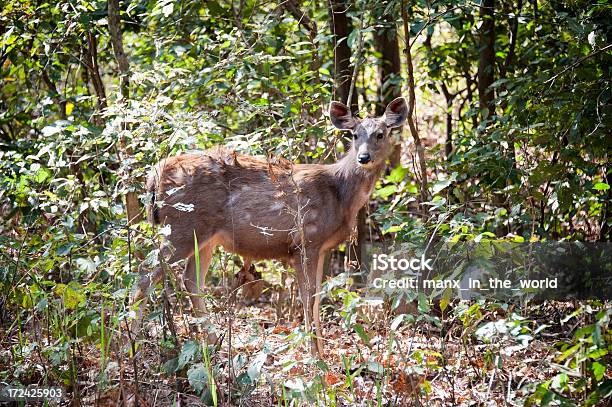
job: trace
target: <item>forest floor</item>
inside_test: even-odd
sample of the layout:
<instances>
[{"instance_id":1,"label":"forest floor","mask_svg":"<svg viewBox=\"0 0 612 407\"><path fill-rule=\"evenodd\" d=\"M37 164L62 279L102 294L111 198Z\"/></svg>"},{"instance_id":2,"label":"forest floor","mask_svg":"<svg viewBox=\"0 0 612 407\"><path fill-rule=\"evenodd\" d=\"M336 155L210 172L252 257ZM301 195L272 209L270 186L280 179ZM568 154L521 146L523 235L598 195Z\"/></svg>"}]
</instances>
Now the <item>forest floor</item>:
<instances>
[{"instance_id":1,"label":"forest floor","mask_svg":"<svg viewBox=\"0 0 612 407\"><path fill-rule=\"evenodd\" d=\"M485 323L507 326L506 311L483 312L469 325L456 320L437 324L421 319L397 326L392 323L395 317L378 305L363 313L357 321L364 332L347 329L342 317L333 311L333 304L327 304L324 322L325 350L322 361L310 357L309 341L295 312L284 312L285 322L278 321L276 308L270 300L250 305L239 304L211 315L210 321L218 335L216 350L211 352L205 370L213 373L214 384L192 364L184 345L191 341L205 343L208 334L201 327L204 319L192 318L190 312L180 312L174 307L173 323L160 325L160 319L146 321L134 358L116 346L130 346L124 331L105 364L104 373L105 386L99 386L101 365L99 349L92 347L82 353L81 367L90 366L88 378L80 383L83 405L113 406L118 404L143 406L200 405L215 402L205 388L217 388L218 405L254 406L265 405L325 405L348 406L362 405L491 406L521 405L537 384L557 374L551 349L564 335L560 323L555 327L550 324L567 311L550 304L537 307L536 312L549 327L523 343L491 331L485 342L474 339L474 330ZM164 373L163 365L176 356L184 359L184 367L171 375ZM184 350L172 349L168 340L174 330ZM195 390L199 379L205 394L200 398ZM233 370L229 371L229 360L233 360Z\"/></svg>"}]
</instances>

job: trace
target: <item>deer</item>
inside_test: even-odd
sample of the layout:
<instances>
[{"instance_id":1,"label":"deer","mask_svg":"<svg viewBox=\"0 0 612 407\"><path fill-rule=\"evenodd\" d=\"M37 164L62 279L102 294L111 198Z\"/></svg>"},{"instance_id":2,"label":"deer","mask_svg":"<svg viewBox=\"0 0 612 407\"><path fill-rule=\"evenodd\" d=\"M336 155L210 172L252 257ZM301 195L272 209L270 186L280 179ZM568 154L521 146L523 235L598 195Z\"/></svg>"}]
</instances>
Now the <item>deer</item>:
<instances>
[{"instance_id":1,"label":"deer","mask_svg":"<svg viewBox=\"0 0 612 407\"><path fill-rule=\"evenodd\" d=\"M361 118L352 115L350 108L341 102L331 101L328 111L331 123L338 129L350 132L353 138L349 151L337 162L330 164L296 164L282 158L262 159L238 153L222 146L195 153L186 153L166 158L154 166L147 179L146 188L152 199L146 208L148 221L155 225L169 225L171 231L161 249L171 264L186 259L183 281L192 303L193 312L200 316L206 312L202 296L205 278L215 248L220 245L227 251L242 256L247 271L254 260L276 259L294 269L303 310L305 329L312 336L311 351L313 357L324 355L320 314L321 290L325 255L349 237L355 228L358 211L367 203L392 148L391 129L402 127L409 113L406 99L399 97L390 102L382 116ZM144 307L148 288L162 279L163 272L160 266L148 274L143 274L134 291L131 302ZM200 265L200 276L196 275L196 242Z\"/></svg>"}]
</instances>

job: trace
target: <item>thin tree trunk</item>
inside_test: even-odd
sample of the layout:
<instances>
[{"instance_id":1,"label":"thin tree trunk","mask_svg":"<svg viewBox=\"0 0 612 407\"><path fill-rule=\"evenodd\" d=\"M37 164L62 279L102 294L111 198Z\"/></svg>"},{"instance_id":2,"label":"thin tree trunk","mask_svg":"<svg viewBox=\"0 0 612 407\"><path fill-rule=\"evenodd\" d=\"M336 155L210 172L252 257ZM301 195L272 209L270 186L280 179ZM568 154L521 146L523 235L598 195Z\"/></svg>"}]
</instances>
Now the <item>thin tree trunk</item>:
<instances>
[{"instance_id":1,"label":"thin tree trunk","mask_svg":"<svg viewBox=\"0 0 612 407\"><path fill-rule=\"evenodd\" d=\"M482 19L482 24L480 30L480 49L478 74L479 105L483 121L495 113L494 98L494 91L491 86L494 81L495 51L494 52L495 36L495 17L494 12L495 0L483 0L480 9L480 15Z\"/></svg>"},{"instance_id":2,"label":"thin tree trunk","mask_svg":"<svg viewBox=\"0 0 612 407\"><path fill-rule=\"evenodd\" d=\"M97 109L98 111L94 116L93 120L95 124L99 126L103 125L103 122L101 114L107 107L107 99L105 89L100 74L97 53L97 40L92 32L87 32L87 42L88 46L85 50L86 61L87 63L86 68L90 71L90 75L97 101Z\"/></svg>"},{"instance_id":3,"label":"thin tree trunk","mask_svg":"<svg viewBox=\"0 0 612 407\"><path fill-rule=\"evenodd\" d=\"M474 97L472 88L473 86L475 91L477 87L477 81L475 81L473 76L470 72L468 66L463 66L463 76L466 82L466 99L468 103L468 108L472 108ZM478 126L478 115L472 115L472 126L475 130Z\"/></svg>"},{"instance_id":4,"label":"thin tree trunk","mask_svg":"<svg viewBox=\"0 0 612 407\"><path fill-rule=\"evenodd\" d=\"M510 29L508 41L509 43L509 49L503 64L500 68L500 77L505 78L508 70L510 66L514 61L516 46L518 38L518 30L519 24L518 15L521 11L523 6L523 0L518 0L516 9L510 19L509 23Z\"/></svg>"},{"instance_id":5,"label":"thin tree trunk","mask_svg":"<svg viewBox=\"0 0 612 407\"><path fill-rule=\"evenodd\" d=\"M119 69L120 75L120 90L121 98L125 103L129 98L129 62L124 51L122 33L120 25L120 17L119 0L108 0L108 23L112 46ZM135 192L131 191L126 193L126 209L129 226L140 222L141 218L140 206L138 196ZM126 145L125 141L122 137L120 140L120 152L127 156L131 155L131 151Z\"/></svg>"},{"instance_id":6,"label":"thin tree trunk","mask_svg":"<svg viewBox=\"0 0 612 407\"><path fill-rule=\"evenodd\" d=\"M127 100L129 97L129 62L124 51L122 33L120 23L120 17L119 0L108 0L108 24L113 51L119 68L120 76L120 93L123 100Z\"/></svg>"},{"instance_id":7,"label":"thin tree trunk","mask_svg":"<svg viewBox=\"0 0 612 407\"><path fill-rule=\"evenodd\" d=\"M455 98L459 92L455 93L451 93L443 79L440 82L440 89L445 98L446 104L446 130L445 151L445 155L448 161L453 149L452 130L452 126L453 102ZM430 54L433 54L433 50L431 40L433 33L427 35L424 44ZM469 87L469 82L467 86Z\"/></svg>"},{"instance_id":8,"label":"thin tree trunk","mask_svg":"<svg viewBox=\"0 0 612 407\"><path fill-rule=\"evenodd\" d=\"M450 93L447 89L446 84L442 83L441 88L445 97L446 103L446 130L445 151L445 155L447 160L449 160L453 150L452 129L452 123L453 103L455 95Z\"/></svg>"},{"instance_id":9,"label":"thin tree trunk","mask_svg":"<svg viewBox=\"0 0 612 407\"><path fill-rule=\"evenodd\" d=\"M421 141L415 119L415 106L416 102L415 93L414 70L411 53L410 32L406 2L402 0L401 5L401 12L406 42L405 52L408 75L408 92L409 90L408 106L409 110L407 119L411 134L414 140L420 169L420 187L421 203L428 201L428 194L427 187L428 181L426 164L424 148ZM423 219L426 217L426 209L422 206Z\"/></svg>"},{"instance_id":10,"label":"thin tree trunk","mask_svg":"<svg viewBox=\"0 0 612 407\"><path fill-rule=\"evenodd\" d=\"M509 21L510 30L508 39L509 43L509 49L503 64L500 67L500 78L506 78L509 71L513 73L513 66L517 41L518 41L518 35L519 21L518 16L523 8L523 0L518 0L516 8L512 16ZM513 168L516 169L516 153L514 143L514 138L511 134L509 142L509 146ZM508 105L508 98L505 98L500 106L505 113ZM499 89L504 93L507 89L505 84Z\"/></svg>"},{"instance_id":11,"label":"thin tree trunk","mask_svg":"<svg viewBox=\"0 0 612 407\"><path fill-rule=\"evenodd\" d=\"M330 16L333 39L334 53L334 62L335 70L334 74L335 84L335 98L350 107L353 113L358 112L358 100L356 91L353 94L350 101L347 100L350 92L353 68L350 62L351 54L351 50L347 42L348 36L353 29L352 25L346 13L350 6L344 0L330 0Z\"/></svg>"},{"instance_id":12,"label":"thin tree trunk","mask_svg":"<svg viewBox=\"0 0 612 407\"><path fill-rule=\"evenodd\" d=\"M401 69L400 54L397 36L397 31L394 20L390 15L386 14L379 18L384 27L374 32L374 41L377 52L381 53L382 57L378 67L379 87L378 93L379 101L376 106L376 114L379 116L383 114L386 106L394 99L401 95L401 83L391 83L396 78L401 77ZM401 152L401 145L399 142L394 148L390 158L390 165L392 168L396 167L400 164Z\"/></svg>"},{"instance_id":13,"label":"thin tree trunk","mask_svg":"<svg viewBox=\"0 0 612 407\"><path fill-rule=\"evenodd\" d=\"M611 214L611 208L612 194L609 188L608 190L605 191L604 199L604 203L601 218L601 226L599 234L599 242L610 242L612 238L612 229L609 225L612 223ZM605 175L604 176L605 181L608 185L612 185L612 169L608 166L603 169Z\"/></svg>"}]
</instances>

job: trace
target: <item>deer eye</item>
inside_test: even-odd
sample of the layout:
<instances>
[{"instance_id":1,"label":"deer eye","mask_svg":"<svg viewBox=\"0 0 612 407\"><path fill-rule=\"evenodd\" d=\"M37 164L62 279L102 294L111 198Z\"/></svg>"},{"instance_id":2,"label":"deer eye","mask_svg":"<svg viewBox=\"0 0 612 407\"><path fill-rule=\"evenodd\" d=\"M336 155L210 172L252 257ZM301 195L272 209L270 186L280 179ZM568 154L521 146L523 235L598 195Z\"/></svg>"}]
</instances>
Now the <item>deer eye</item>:
<instances>
[{"instance_id":1,"label":"deer eye","mask_svg":"<svg viewBox=\"0 0 612 407\"><path fill-rule=\"evenodd\" d=\"M378 134L377 132L377 137L378 139L382 139L384 137L384 133L383 132L379 132Z\"/></svg>"}]
</instances>

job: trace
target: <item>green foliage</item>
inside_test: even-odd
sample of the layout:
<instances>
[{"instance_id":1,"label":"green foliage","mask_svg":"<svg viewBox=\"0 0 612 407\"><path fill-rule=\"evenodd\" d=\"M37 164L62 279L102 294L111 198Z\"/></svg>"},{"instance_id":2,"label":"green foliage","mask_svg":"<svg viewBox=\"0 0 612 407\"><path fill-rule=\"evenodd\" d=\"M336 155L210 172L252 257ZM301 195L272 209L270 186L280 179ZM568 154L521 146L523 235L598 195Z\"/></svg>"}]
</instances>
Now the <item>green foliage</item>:
<instances>
[{"instance_id":1,"label":"green foliage","mask_svg":"<svg viewBox=\"0 0 612 407\"><path fill-rule=\"evenodd\" d=\"M96 384L101 388L111 385L112 362L120 356L145 354L148 344L131 339L129 346L119 347L117 337L125 333L134 312L126 304L140 264L150 267L159 262L159 233L145 223L127 225L124 196L136 192L143 205L151 199L143 191L145 174L158 159L184 151L225 144L247 154L277 154L300 163L330 162L346 148L328 127L323 110L334 94L335 61L328 4L295 1L316 27L315 34L278 3L176 0L121 2L121 29L129 65L129 99L120 99L117 63L110 39L106 1L65 0L57 1L6 0L0 11L0 323L6 334L0 341L0 381L20 383L61 383L77 394L87 364L96 366ZM612 223L610 211L610 7L605 1L543 2L499 2L496 15L494 75L495 109L483 121L478 98L479 4L443 1L407 3L418 94L417 117L427 148L430 199L421 202L420 175L415 174L408 134L403 139L405 161L382 176L373 194L370 221L371 237L420 244L433 238L447 240L609 240ZM571 317L583 319L570 338L558 342L557 376L536 384L527 402L539 405L572 403L582 395L590 406L611 397L609 305L601 304ZM488 371L500 360L498 343L529 344L540 328L518 311L500 320L485 320L498 305L477 303L452 307L447 296L437 303L423 295L406 294L386 299L391 310L415 301L417 311L386 317L384 328L394 331L428 324L440 329L456 323L465 331L465 344L472 340L491 345L485 358ZM375 35L383 26L402 27L400 0L353 2L347 13L353 28L345 39L358 65L355 87L363 115L373 113L380 98L392 85L405 84L405 68L382 84L377 70L387 62L375 46ZM147 368L181 384L207 404L220 404L219 375L223 375L217 351L203 346L198 338L183 340L169 327L167 297L155 303L150 318L163 322L159 364ZM352 391L362 376L373 378L378 402L393 373L382 361L342 355L344 379L337 387L326 386L321 377L331 369L316 365L315 379L291 378L270 388L284 403L294 399L360 402ZM361 308L374 306L340 277L327 281L329 299L338 306L334 313L356 345L377 350L377 324ZM231 363L236 374L232 397L249 396L267 377L265 366L269 348L252 355L236 354ZM410 351L408 375L446 374L443 354L418 349ZM450 114L451 155L442 154L442 137L428 137L424 102L434 100L432 129L441 134L441 117ZM287 348L298 347L310 338L297 329L286 336ZM432 393L429 380L418 383L418 397ZM385 356L396 350L391 339L381 347ZM516 36L508 35L516 23Z\"/></svg>"}]
</instances>

